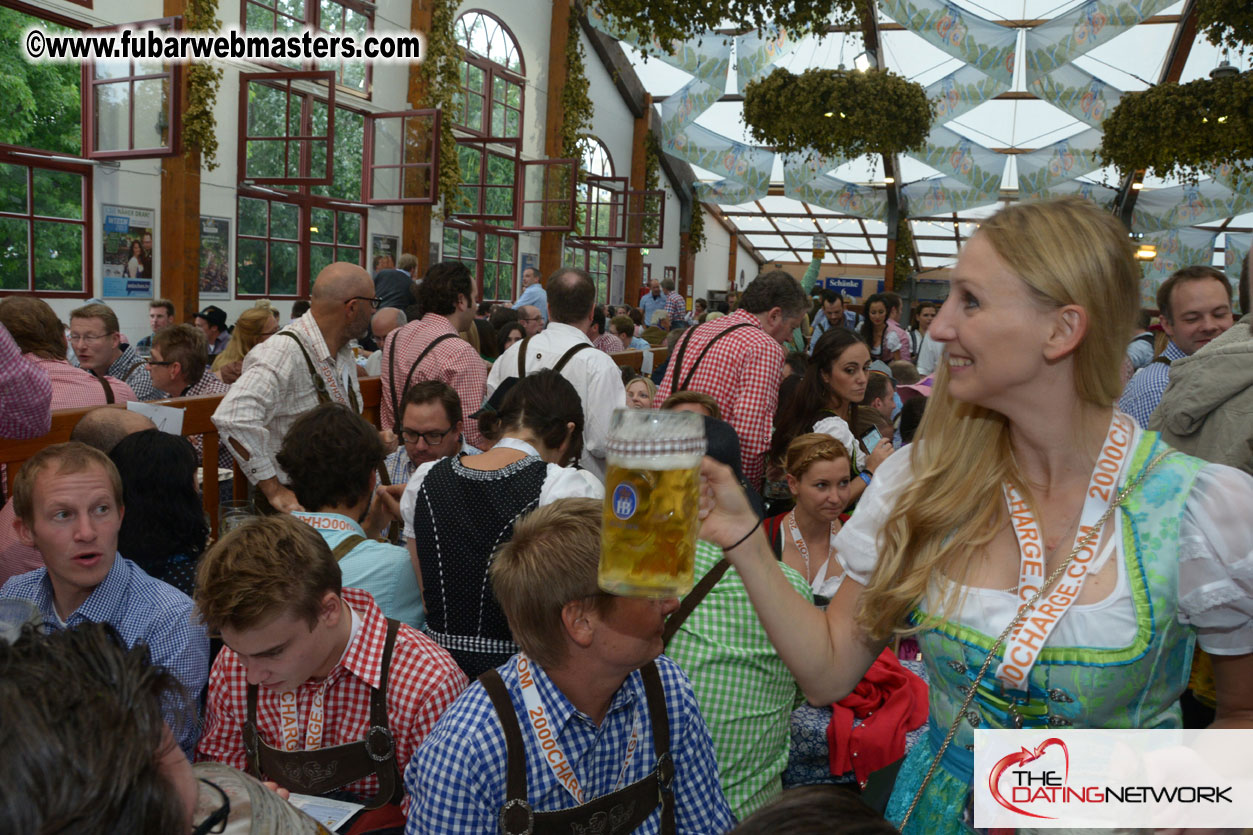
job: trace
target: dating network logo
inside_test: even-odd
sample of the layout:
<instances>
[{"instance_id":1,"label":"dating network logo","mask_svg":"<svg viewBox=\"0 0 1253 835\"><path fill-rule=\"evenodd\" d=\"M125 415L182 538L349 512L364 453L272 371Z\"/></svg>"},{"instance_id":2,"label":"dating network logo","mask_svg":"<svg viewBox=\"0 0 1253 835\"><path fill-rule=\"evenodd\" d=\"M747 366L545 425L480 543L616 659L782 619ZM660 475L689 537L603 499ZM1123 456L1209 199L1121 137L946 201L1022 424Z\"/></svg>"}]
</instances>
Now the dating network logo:
<instances>
[{"instance_id":1,"label":"dating network logo","mask_svg":"<svg viewBox=\"0 0 1253 835\"><path fill-rule=\"evenodd\" d=\"M999 760L989 774L989 790L997 803L1012 812L1031 817L1046 819L1056 819L1052 816L1038 814L1021 809L1005 798L1000 789L1000 781L1005 772L1015 766L1023 766L1041 758L1047 749L1054 746L1061 747L1065 766L1061 780L1057 780L1055 771L1045 771L1038 776L1026 769L1016 769L1011 773L1017 777L1017 783L1011 786L1011 797L1017 802L1029 802L1034 799L1032 795L1032 781L1036 781L1039 788L1060 788L1065 792L1070 770L1069 751L1064 741L1055 737L1044 740L1034 750L1024 747L1018 752L1012 753ZM1045 797L1052 802L1053 797Z\"/></svg>"}]
</instances>

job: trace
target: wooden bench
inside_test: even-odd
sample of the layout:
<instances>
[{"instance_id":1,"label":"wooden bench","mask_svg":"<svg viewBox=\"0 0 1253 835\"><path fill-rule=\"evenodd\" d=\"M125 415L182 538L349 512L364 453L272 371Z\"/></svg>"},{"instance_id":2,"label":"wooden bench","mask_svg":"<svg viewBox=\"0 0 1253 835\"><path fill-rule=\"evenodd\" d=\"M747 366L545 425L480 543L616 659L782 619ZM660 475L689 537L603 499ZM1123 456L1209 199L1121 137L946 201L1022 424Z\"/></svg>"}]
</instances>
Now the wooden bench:
<instances>
[{"instance_id":1,"label":"wooden bench","mask_svg":"<svg viewBox=\"0 0 1253 835\"><path fill-rule=\"evenodd\" d=\"M184 409L184 415L181 435L186 436L203 435L203 461L210 462L202 486L203 506L209 517L212 536L217 536L220 498L218 480L215 476L220 444L219 434L211 419L224 395L209 395L152 401L158 405L166 405ZM50 431L42 437L26 440L0 440L0 464L7 465L7 495L12 496L12 485L21 464L46 446L70 440L72 430L84 415L97 408L126 408L118 405L53 411ZM377 427L379 421L380 377L360 379L365 418ZM246 500L248 496L248 483L236 460L233 464L233 500Z\"/></svg>"},{"instance_id":2,"label":"wooden bench","mask_svg":"<svg viewBox=\"0 0 1253 835\"><path fill-rule=\"evenodd\" d=\"M641 370L643 362L643 350L632 350L613 353L611 356L619 367L630 367L638 372Z\"/></svg>"}]
</instances>

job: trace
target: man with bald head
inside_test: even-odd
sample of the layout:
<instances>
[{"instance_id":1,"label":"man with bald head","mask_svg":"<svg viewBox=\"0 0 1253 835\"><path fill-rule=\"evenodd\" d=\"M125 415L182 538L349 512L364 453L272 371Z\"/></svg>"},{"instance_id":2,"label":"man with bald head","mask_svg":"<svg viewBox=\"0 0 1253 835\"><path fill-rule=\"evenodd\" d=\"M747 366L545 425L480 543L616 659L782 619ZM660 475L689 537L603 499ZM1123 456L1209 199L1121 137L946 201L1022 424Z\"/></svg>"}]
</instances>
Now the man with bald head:
<instances>
[{"instance_id":1,"label":"man with bald head","mask_svg":"<svg viewBox=\"0 0 1253 835\"><path fill-rule=\"evenodd\" d=\"M356 363L348 342L365 336L378 303L370 274L355 264L336 262L321 270L313 286L309 311L247 354L241 375L212 416L223 443L230 449L243 471L273 509L285 512L301 509L275 459L288 430L299 416L325 402L345 403L358 412L362 410Z\"/></svg>"},{"instance_id":2,"label":"man with bald head","mask_svg":"<svg viewBox=\"0 0 1253 835\"><path fill-rule=\"evenodd\" d=\"M537 306L525 305L517 308L518 318L528 336L534 336L542 331L545 326L544 318Z\"/></svg>"},{"instance_id":3,"label":"man with bald head","mask_svg":"<svg viewBox=\"0 0 1253 835\"><path fill-rule=\"evenodd\" d=\"M107 454L126 436L140 431L156 428L151 420L142 414L117 407L102 407L89 412L82 417L71 432L70 439L84 443ZM13 502L9 501L0 511L0 586L10 578L42 567L44 563L39 550L20 541L14 526L16 519Z\"/></svg>"},{"instance_id":4,"label":"man with bald head","mask_svg":"<svg viewBox=\"0 0 1253 835\"><path fill-rule=\"evenodd\" d=\"M407 317L403 310L393 307L382 307L372 316L370 329L372 340L380 348L370 355L365 365L366 376L380 376L382 368L382 353L381 349L388 335L393 331L407 324Z\"/></svg>"}]
</instances>

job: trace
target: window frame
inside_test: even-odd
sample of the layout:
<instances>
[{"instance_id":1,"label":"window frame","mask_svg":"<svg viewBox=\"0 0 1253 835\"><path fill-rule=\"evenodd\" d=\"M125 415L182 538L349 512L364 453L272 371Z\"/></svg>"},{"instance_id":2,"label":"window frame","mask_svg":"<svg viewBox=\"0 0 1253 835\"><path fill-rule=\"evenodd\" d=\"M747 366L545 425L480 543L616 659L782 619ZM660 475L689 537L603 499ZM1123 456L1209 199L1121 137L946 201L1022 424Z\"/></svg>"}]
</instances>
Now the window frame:
<instances>
[{"instance_id":1,"label":"window frame","mask_svg":"<svg viewBox=\"0 0 1253 835\"><path fill-rule=\"evenodd\" d=\"M366 115L363 173L365 180L362 192L365 204L373 206L404 205L433 205L438 201L439 165L441 145L441 111L437 109L416 109ZM402 160L399 164L380 164L374 162L375 125L379 120L401 118ZM411 163L403 161L403 150L409 145L405 139L406 120L416 118L431 118L430 133L432 139L429 162ZM397 198L378 198L372 193L377 169L395 169L400 175L400 185ZM413 198L404 196L405 171L415 169L428 168L429 188L425 196Z\"/></svg>"},{"instance_id":2,"label":"window frame","mask_svg":"<svg viewBox=\"0 0 1253 835\"><path fill-rule=\"evenodd\" d=\"M622 217L624 236L617 246L626 249L643 249L660 248L664 246L664 229L666 197L664 189L642 190L628 190L623 193ZM644 231L649 217L656 217L656 239L644 240ZM656 212L650 211L647 207L649 199L656 200L658 208Z\"/></svg>"},{"instance_id":3,"label":"window frame","mask_svg":"<svg viewBox=\"0 0 1253 835\"><path fill-rule=\"evenodd\" d=\"M517 204L515 214L516 230L526 232L571 232L574 228L577 218L578 161L574 159L544 159L540 160L522 161L520 174L521 188L516 189ZM565 197L551 198L547 196L550 181L549 171L558 166L564 166L568 168L569 195ZM527 193L528 178L527 174L531 167L543 168L541 195L536 199L530 198ZM566 204L567 224L545 224L543 220L550 205L560 206L562 202ZM541 222L534 225L526 225L527 207L538 205Z\"/></svg>"},{"instance_id":4,"label":"window frame","mask_svg":"<svg viewBox=\"0 0 1253 835\"><path fill-rule=\"evenodd\" d=\"M91 298L94 272L92 268L93 248L94 199L93 164L86 162L80 163L24 151L10 150L8 145L0 148L0 163L27 168L27 192L26 211L22 214L0 211L0 217L24 219L27 223L26 239L28 272L26 288L0 289L0 297L15 295L37 295L41 297L81 299ZM35 221L46 221L82 226L82 270L79 289L73 291L40 289L35 286ZM36 168L76 174L82 176L82 220L76 220L35 214L34 172Z\"/></svg>"},{"instance_id":5,"label":"window frame","mask_svg":"<svg viewBox=\"0 0 1253 835\"><path fill-rule=\"evenodd\" d=\"M510 301L517 296L512 295L517 283L517 274L519 259L519 248L521 240L517 230L482 222L474 222L459 220L450 216L444 224L440 238L444 260L454 260L464 264L470 269L475 281L476 293L480 301ZM513 240L513 256L510 262L498 258L492 259L491 263L500 264L510 264L508 284L508 290L511 295L507 298L485 298L486 256L486 235L495 235ZM474 264L469 264L460 257L460 245L458 249L458 257L452 258L448 254L445 236L451 229L459 234L468 232L475 234L475 247Z\"/></svg>"},{"instance_id":6,"label":"window frame","mask_svg":"<svg viewBox=\"0 0 1253 835\"><path fill-rule=\"evenodd\" d=\"M132 74L101 79L95 77L96 61L84 61L82 65L81 100L82 151L86 158L108 160L159 158L178 155L182 153L182 132L181 105L184 64L167 61L164 72L136 75L136 59L130 58L129 63ZM96 149L96 131L98 124L94 105L96 89L101 87L127 84L129 89L128 108L128 135L132 147L135 140L135 83L142 81L153 81L165 78L169 90L166 112L168 137L167 145L157 148L102 151ZM160 28L174 33L182 31L183 18L173 16L128 23L90 28L91 33L119 32L123 29L151 29Z\"/></svg>"},{"instance_id":7,"label":"window frame","mask_svg":"<svg viewBox=\"0 0 1253 835\"><path fill-rule=\"evenodd\" d=\"M563 265L577 267L586 271L592 278L597 287L597 304L608 304L611 292L614 258L614 246L605 244L577 239L567 238L565 245L562 259ZM591 269L591 260L594 254L603 254L607 256L603 295L598 277L601 273L597 270ZM577 253L581 263L570 264L566 253L572 251Z\"/></svg>"},{"instance_id":8,"label":"window frame","mask_svg":"<svg viewBox=\"0 0 1253 835\"><path fill-rule=\"evenodd\" d=\"M333 34L322 25L321 0L303 0L303 17L295 18L278 10L278 1L272 9L257 0L240 0L239 30L243 33L250 31L271 34L283 32L277 28L265 30L248 29L248 6L255 6L271 14L295 21L294 29L308 28L316 33ZM373 84L373 62L365 62L365 89L361 90L339 83L338 79L343 66L342 62L336 64L336 70L316 69L316 61L303 62L299 71L328 71L333 73L336 79L333 86L347 93L366 100L372 100ZM330 0L341 7L349 8L367 18L367 33L375 32L376 4L359 0ZM274 61L260 61L254 63L272 68L277 71L298 71Z\"/></svg>"},{"instance_id":9,"label":"window frame","mask_svg":"<svg viewBox=\"0 0 1253 835\"><path fill-rule=\"evenodd\" d=\"M237 136L237 181L242 185L295 186L332 185L335 124L334 114L336 85L333 71L285 70L281 71L239 74L240 85L239 128ZM327 149L324 177L248 177L247 162L247 146L250 141L284 141L284 172L289 170L291 144L298 143L298 153L301 158L311 154L313 142L325 142ZM283 129L289 133L283 136L258 136L250 134L248 125L249 87L254 81L286 93L287 109ZM326 104L329 116L325 136L311 135L312 112L308 103L321 96L320 92L310 92L292 85L296 81L326 82ZM301 99L300 134L293 138L290 133L291 102L294 95ZM298 168L303 170L304 165L298 162ZM280 85L269 82L286 82Z\"/></svg>"},{"instance_id":10,"label":"window frame","mask_svg":"<svg viewBox=\"0 0 1253 835\"><path fill-rule=\"evenodd\" d=\"M523 171L520 160L516 153L511 154L496 148L489 147L490 141L473 137L457 137L456 141L459 157L462 148L474 149L479 155L480 183L468 183L464 179L458 189L475 189L478 193L478 206L469 210L450 213L448 217L470 222L483 221L509 222L517 225L518 219L519 195L518 191L519 179ZM496 157L512 165L513 171L513 182L511 186L489 185L487 181L489 157ZM489 214L486 212L489 190L500 190L508 187L512 193L510 197L510 215Z\"/></svg>"},{"instance_id":11,"label":"window frame","mask_svg":"<svg viewBox=\"0 0 1253 835\"><path fill-rule=\"evenodd\" d=\"M473 92L459 81L457 91L463 98L463 113L467 96L481 97L483 101L482 113L482 128L476 129L459 121L462 113L458 113L450 117L455 128L483 141L521 146L526 109L526 78L525 59L519 41L508 26L496 14L480 8L471 8L460 13L454 22L454 41L459 36L458 26L467 15L477 14L494 22L512 43L518 59L519 71L514 71L487 56L471 51L466 45L460 44L462 65L474 66L484 72L483 94ZM493 113L495 101L495 81L497 77L519 87L518 126L518 136L510 137L493 133ZM506 103L502 103L503 108L515 110Z\"/></svg>"}]
</instances>

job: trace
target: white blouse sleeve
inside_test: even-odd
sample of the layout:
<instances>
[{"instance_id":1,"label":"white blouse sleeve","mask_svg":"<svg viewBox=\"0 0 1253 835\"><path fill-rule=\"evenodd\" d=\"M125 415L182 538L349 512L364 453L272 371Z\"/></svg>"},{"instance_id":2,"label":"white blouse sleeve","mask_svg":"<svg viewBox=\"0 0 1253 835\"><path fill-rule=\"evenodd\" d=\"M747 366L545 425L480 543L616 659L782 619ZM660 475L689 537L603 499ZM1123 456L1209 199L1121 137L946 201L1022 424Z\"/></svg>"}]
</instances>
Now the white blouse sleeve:
<instances>
[{"instance_id":1,"label":"white blouse sleeve","mask_svg":"<svg viewBox=\"0 0 1253 835\"><path fill-rule=\"evenodd\" d=\"M812 431L816 433L828 434L843 444L849 452L853 460L855 470L859 471L864 468L864 456L846 421L836 416L831 416L818 421L812 426Z\"/></svg>"},{"instance_id":2,"label":"white blouse sleeve","mask_svg":"<svg viewBox=\"0 0 1253 835\"><path fill-rule=\"evenodd\" d=\"M402 495L400 504L403 526L403 536L407 539L415 538L413 526L413 521L417 495L427 475L436 462L432 461L421 464L411 476Z\"/></svg>"},{"instance_id":3,"label":"white blouse sleeve","mask_svg":"<svg viewBox=\"0 0 1253 835\"><path fill-rule=\"evenodd\" d=\"M586 470L564 467L549 463L547 469L547 473L540 492L539 505L543 506L562 498L589 498L600 500L604 498L604 485L591 473Z\"/></svg>"},{"instance_id":4,"label":"white blouse sleeve","mask_svg":"<svg viewBox=\"0 0 1253 835\"><path fill-rule=\"evenodd\" d=\"M1237 655L1253 652L1253 523L1249 514L1253 506L1253 476L1231 467L1211 463L1200 471L1187 501L1181 521L1178 562L1180 620L1196 627L1201 648L1215 655Z\"/></svg>"},{"instance_id":5,"label":"white blouse sleeve","mask_svg":"<svg viewBox=\"0 0 1253 835\"><path fill-rule=\"evenodd\" d=\"M878 560L878 536L901 494L912 479L912 444L889 456L878 468L870 484L859 500L852 518L840 531L835 540L836 554L848 577L863 585L867 585Z\"/></svg>"},{"instance_id":6,"label":"white blouse sleeve","mask_svg":"<svg viewBox=\"0 0 1253 835\"><path fill-rule=\"evenodd\" d=\"M888 330L885 336L884 342L885 350L890 353L901 350L902 345L901 340L899 335L896 331Z\"/></svg>"}]
</instances>

